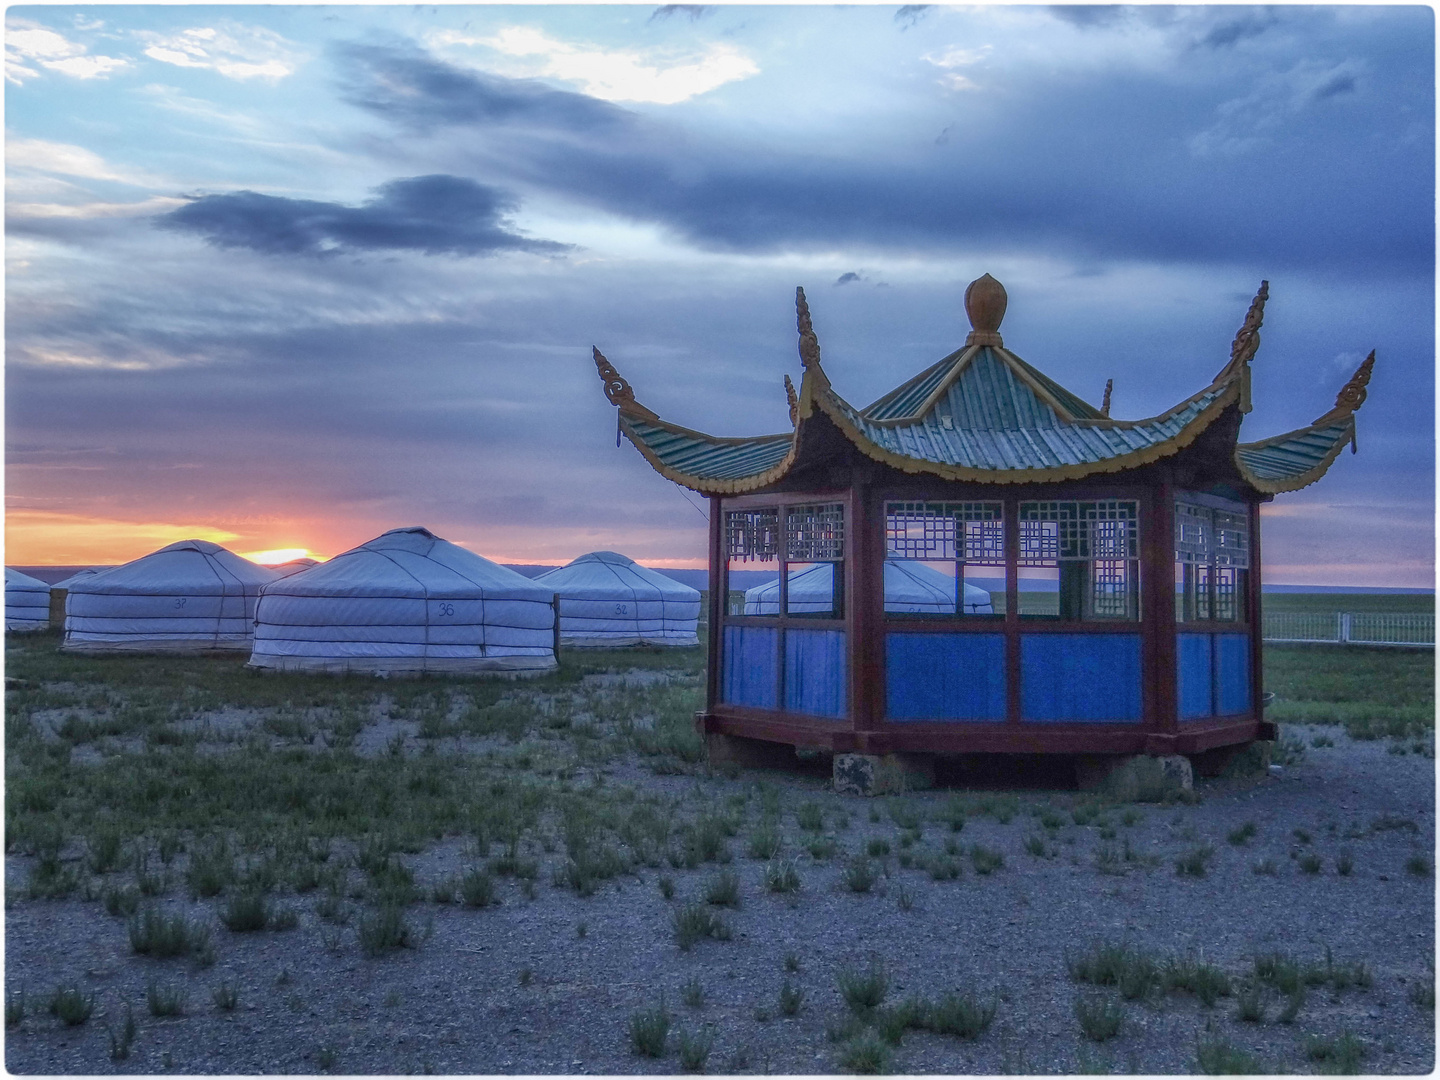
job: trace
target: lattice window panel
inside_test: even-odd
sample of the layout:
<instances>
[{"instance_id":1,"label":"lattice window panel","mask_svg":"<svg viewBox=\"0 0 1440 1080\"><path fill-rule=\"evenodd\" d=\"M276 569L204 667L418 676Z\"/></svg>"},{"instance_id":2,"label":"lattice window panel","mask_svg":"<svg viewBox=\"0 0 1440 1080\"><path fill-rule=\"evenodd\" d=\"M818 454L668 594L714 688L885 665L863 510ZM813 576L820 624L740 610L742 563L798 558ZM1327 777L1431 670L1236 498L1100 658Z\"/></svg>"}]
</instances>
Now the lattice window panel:
<instances>
[{"instance_id":1,"label":"lattice window panel","mask_svg":"<svg viewBox=\"0 0 1440 1080\"><path fill-rule=\"evenodd\" d=\"M1127 560L1138 558L1138 504L1131 500L1099 500L1083 502L1035 502L1020 504L1020 565L1037 566L1052 565L1059 561L1086 561L1094 559Z\"/></svg>"},{"instance_id":2,"label":"lattice window panel","mask_svg":"<svg viewBox=\"0 0 1440 1080\"><path fill-rule=\"evenodd\" d=\"M787 559L796 562L840 561L844 558L844 526L843 503L828 503L788 507L786 513Z\"/></svg>"},{"instance_id":3,"label":"lattice window panel","mask_svg":"<svg viewBox=\"0 0 1440 1080\"><path fill-rule=\"evenodd\" d=\"M1175 506L1175 560L1181 563L1249 568L1249 523L1245 515L1178 502Z\"/></svg>"},{"instance_id":4,"label":"lattice window panel","mask_svg":"<svg viewBox=\"0 0 1440 1080\"><path fill-rule=\"evenodd\" d=\"M1098 618L1127 618L1130 614L1130 584L1129 563L1125 561L1097 560L1093 567L1091 603L1093 615Z\"/></svg>"},{"instance_id":5,"label":"lattice window panel","mask_svg":"<svg viewBox=\"0 0 1440 1080\"><path fill-rule=\"evenodd\" d=\"M736 561L772 561L778 558L779 514L777 509L728 511L726 515L726 547L728 559Z\"/></svg>"},{"instance_id":6,"label":"lattice window panel","mask_svg":"<svg viewBox=\"0 0 1440 1080\"><path fill-rule=\"evenodd\" d=\"M1209 620L1212 616L1212 610L1210 584L1212 580L1213 570L1208 564L1201 564L1196 567L1195 588L1195 620Z\"/></svg>"},{"instance_id":7,"label":"lattice window panel","mask_svg":"<svg viewBox=\"0 0 1440 1080\"><path fill-rule=\"evenodd\" d=\"M1178 501L1175 506L1175 558L1178 563L1209 564L1213 539L1212 510Z\"/></svg>"},{"instance_id":8,"label":"lattice window panel","mask_svg":"<svg viewBox=\"0 0 1440 1080\"><path fill-rule=\"evenodd\" d=\"M1217 620L1233 621L1238 618L1237 603L1238 592L1237 585L1237 571L1233 568L1219 568L1214 571L1213 598L1213 611L1210 616Z\"/></svg>"},{"instance_id":9,"label":"lattice window panel","mask_svg":"<svg viewBox=\"0 0 1440 1080\"><path fill-rule=\"evenodd\" d=\"M981 502L935 503L931 502L891 502L886 507L887 558L936 560L961 559L967 563L1000 565L1004 563L1004 550L1002 504Z\"/></svg>"},{"instance_id":10,"label":"lattice window panel","mask_svg":"<svg viewBox=\"0 0 1440 1080\"><path fill-rule=\"evenodd\" d=\"M1249 525L1247 516L1217 510L1213 512L1215 537L1214 552L1215 565L1222 567L1249 568Z\"/></svg>"}]
</instances>

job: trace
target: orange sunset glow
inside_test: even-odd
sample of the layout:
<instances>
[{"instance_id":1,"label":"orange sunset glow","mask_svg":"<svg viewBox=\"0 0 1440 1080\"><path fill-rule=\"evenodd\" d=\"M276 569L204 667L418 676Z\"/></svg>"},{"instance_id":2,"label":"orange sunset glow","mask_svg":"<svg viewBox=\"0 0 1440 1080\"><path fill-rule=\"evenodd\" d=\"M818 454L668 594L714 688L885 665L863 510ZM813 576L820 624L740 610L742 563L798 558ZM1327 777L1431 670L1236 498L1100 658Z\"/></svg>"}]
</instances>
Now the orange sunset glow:
<instances>
[{"instance_id":1,"label":"orange sunset glow","mask_svg":"<svg viewBox=\"0 0 1440 1080\"><path fill-rule=\"evenodd\" d=\"M293 547L254 551L236 552L242 557L262 565L272 566L303 558L313 559L317 561L326 561L327 557L318 554L302 547Z\"/></svg>"},{"instance_id":2,"label":"orange sunset glow","mask_svg":"<svg viewBox=\"0 0 1440 1080\"><path fill-rule=\"evenodd\" d=\"M652 557L621 532L580 528L537 530L505 524L490 525L472 539L451 522L305 520L286 516L254 523L226 521L223 526L186 521L145 520L137 521L14 507L5 514L5 562L10 565L118 565L184 539L199 539L221 544L245 558L264 565L275 565L299 558L311 558L322 562L386 531L403 525L424 524L441 536L499 563L561 565L594 550L622 550L643 564L664 569L703 569L707 564L703 557ZM670 540L663 535L656 548L696 546L691 536Z\"/></svg>"}]
</instances>

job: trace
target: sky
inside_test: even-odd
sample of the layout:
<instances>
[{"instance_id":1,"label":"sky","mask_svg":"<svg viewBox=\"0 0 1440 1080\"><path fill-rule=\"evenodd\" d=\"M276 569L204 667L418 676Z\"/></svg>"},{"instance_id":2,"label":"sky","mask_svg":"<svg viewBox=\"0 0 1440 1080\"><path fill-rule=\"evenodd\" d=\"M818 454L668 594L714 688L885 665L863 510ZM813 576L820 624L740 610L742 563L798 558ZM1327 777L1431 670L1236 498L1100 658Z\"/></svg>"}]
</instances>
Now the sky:
<instances>
[{"instance_id":1,"label":"sky","mask_svg":"<svg viewBox=\"0 0 1440 1080\"><path fill-rule=\"evenodd\" d=\"M555 563L607 548L656 566L704 566L706 501L660 477L616 431L589 353L596 344L660 416L716 436L788 431L783 375L799 376L792 296L805 286L828 373L838 393L862 406L964 343L963 288L988 271L1008 288L1005 346L1092 403L1114 378L1112 416L1151 417L1204 387L1220 369L1261 279L1271 283L1244 440L1300 428L1321 415L1370 349L1378 355L1357 441L1320 483L1264 507L1265 580L1312 585L1428 586L1434 584L1434 15L1423 7L23 6L6 10L6 563L116 563L193 536L245 553L283 549L330 556L394 527L420 525L500 562Z\"/></svg>"}]
</instances>

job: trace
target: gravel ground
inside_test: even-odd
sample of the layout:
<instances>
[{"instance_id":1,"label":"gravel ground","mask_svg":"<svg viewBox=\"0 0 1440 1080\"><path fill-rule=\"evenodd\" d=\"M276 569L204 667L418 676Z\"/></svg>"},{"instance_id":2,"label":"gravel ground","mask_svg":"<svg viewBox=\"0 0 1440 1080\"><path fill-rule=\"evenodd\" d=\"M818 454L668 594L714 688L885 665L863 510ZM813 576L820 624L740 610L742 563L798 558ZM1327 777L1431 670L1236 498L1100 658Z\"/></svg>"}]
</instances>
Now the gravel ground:
<instances>
[{"instance_id":1,"label":"gravel ground","mask_svg":"<svg viewBox=\"0 0 1440 1080\"><path fill-rule=\"evenodd\" d=\"M161 903L214 923L215 963L133 956L124 919L108 916L98 900L28 900L22 888L34 860L18 855L6 859L5 982L9 1002L25 990L26 1016L6 1029L5 1063L14 1073L679 1073L678 1030L713 1033L708 1072L828 1073L845 1071L843 1042L830 1037L848 1015L836 986L837 970L880 962L889 976L889 1001L966 989L998 998L993 1025L973 1041L910 1030L890 1053L894 1072L1071 1074L1085 1067L1144 1073L1196 1073L1198 1040L1226 1039L1275 1071L1317 1071L1306 1041L1351 1031L1364 1045L1363 1072L1417 1074L1434 1069L1435 1012L1413 998L1434 981L1434 876L1406 869L1413 856L1435 859L1435 763L1420 756L1390 754L1384 742L1352 742L1338 729L1286 728L1307 742L1323 731L1336 745L1312 749L1277 776L1198 782L1199 804L1108 808L1110 838L1072 821L1076 792L1033 790L1014 793L1015 815L972 815L957 834L938 818L952 795L978 804L995 793L935 791L904 800L927 817L918 848L937 853L954 840L964 869L957 881L938 882L920 868L903 869L894 799L840 798L816 774L744 772L738 778L653 776L636 763L611 771L611 782L674 793L699 785L722 799L768 781L782 791L785 855L793 856L803 887L791 897L764 891L764 863L745 857L747 826L729 842L742 889L731 941L704 940L681 952L672 927L677 906L700 898L719 867L639 869L585 898L550 883L557 854L544 855L533 901L511 880L500 880L501 904L482 910L424 902L409 908L409 920L430 935L417 946L372 960L360 954L352 921L338 945L314 911L315 895L291 899L301 914L295 930L238 934L219 926L216 901L188 902L177 887ZM1101 940L1204 958L1237 977L1250 973L1254 955L1281 950L1307 962L1364 963L1374 979L1368 987L1312 988L1293 1024L1277 1022L1282 1001L1271 997L1264 1023L1241 1022L1232 996L1207 1007L1183 992L1125 1004L1121 1033L1101 1045L1084 1038L1075 1014L1078 987L1067 974L1066 958ZM842 887L843 858L816 860L804 852L794 811L804 802L818 803L842 853L883 838L892 849L872 890L858 895ZM628 1031L631 1015L663 998L673 1018L667 1050L659 1059L636 1056ZM409 859L422 886L467 866L466 842L456 839ZM93 1017L67 1028L45 1010L54 988L74 983L96 999ZM155 1018L145 1006L150 984L183 987L189 1002L181 1018ZM118 1027L128 1002L139 1026L130 1057L112 1061L107 1025ZM1214 850L1205 877L1180 876L1174 860L1206 843ZM968 853L975 843L1004 853L1003 868L978 874ZM805 993L797 1015L779 1016L778 993L787 979ZM223 982L238 988L239 1006L228 1013L212 1005L212 989ZM1134 855L1102 870L1095 856L1106 847ZM685 1005L682 988L695 979L704 990L703 1006ZM1048 832L1035 817L1048 806L1067 823ZM1243 847L1226 838L1247 821L1257 832ZM1048 837L1043 858L1026 849L1034 836ZM1323 860L1317 874L1300 868L1311 851ZM1354 857L1349 875L1336 870L1342 850ZM674 879L674 899L662 897L661 877Z\"/></svg>"}]
</instances>

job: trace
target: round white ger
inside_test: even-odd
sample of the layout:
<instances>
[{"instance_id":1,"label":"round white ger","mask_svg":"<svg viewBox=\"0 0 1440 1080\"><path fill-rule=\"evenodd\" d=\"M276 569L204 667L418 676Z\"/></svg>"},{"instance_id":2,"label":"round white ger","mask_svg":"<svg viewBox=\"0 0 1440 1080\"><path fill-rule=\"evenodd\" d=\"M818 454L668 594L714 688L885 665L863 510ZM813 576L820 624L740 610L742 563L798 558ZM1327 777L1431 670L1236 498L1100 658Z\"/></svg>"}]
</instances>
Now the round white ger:
<instances>
[{"instance_id":1,"label":"round white ger","mask_svg":"<svg viewBox=\"0 0 1440 1080\"><path fill-rule=\"evenodd\" d=\"M469 674L538 674L555 668L553 591L417 526L392 530L335 558L272 583L264 589L257 609L254 648L248 665L257 669L412 675L426 673Z\"/></svg>"},{"instance_id":2,"label":"round white ger","mask_svg":"<svg viewBox=\"0 0 1440 1080\"><path fill-rule=\"evenodd\" d=\"M599 551L579 557L566 566L535 577L534 583L560 595L561 639L565 646L598 648L641 645L698 646L697 627L700 609L700 592L615 552Z\"/></svg>"},{"instance_id":3,"label":"round white ger","mask_svg":"<svg viewBox=\"0 0 1440 1080\"><path fill-rule=\"evenodd\" d=\"M64 650L83 653L249 651L254 615L260 588L278 575L211 542L192 539L172 544L133 561L102 572L67 579Z\"/></svg>"},{"instance_id":4,"label":"round white ger","mask_svg":"<svg viewBox=\"0 0 1440 1080\"><path fill-rule=\"evenodd\" d=\"M917 561L887 560L884 565L885 611L893 613L955 614L955 580ZM826 612L833 608L833 563L817 563L790 572L788 586L790 612L794 614ZM773 615L779 612L779 577L745 591L744 615ZM964 614L993 614L992 598L987 590L965 583Z\"/></svg>"},{"instance_id":5,"label":"round white ger","mask_svg":"<svg viewBox=\"0 0 1440 1080\"><path fill-rule=\"evenodd\" d=\"M5 571L5 629L9 632L28 632L46 629L49 624L49 608L50 586L44 582L7 567Z\"/></svg>"}]
</instances>

